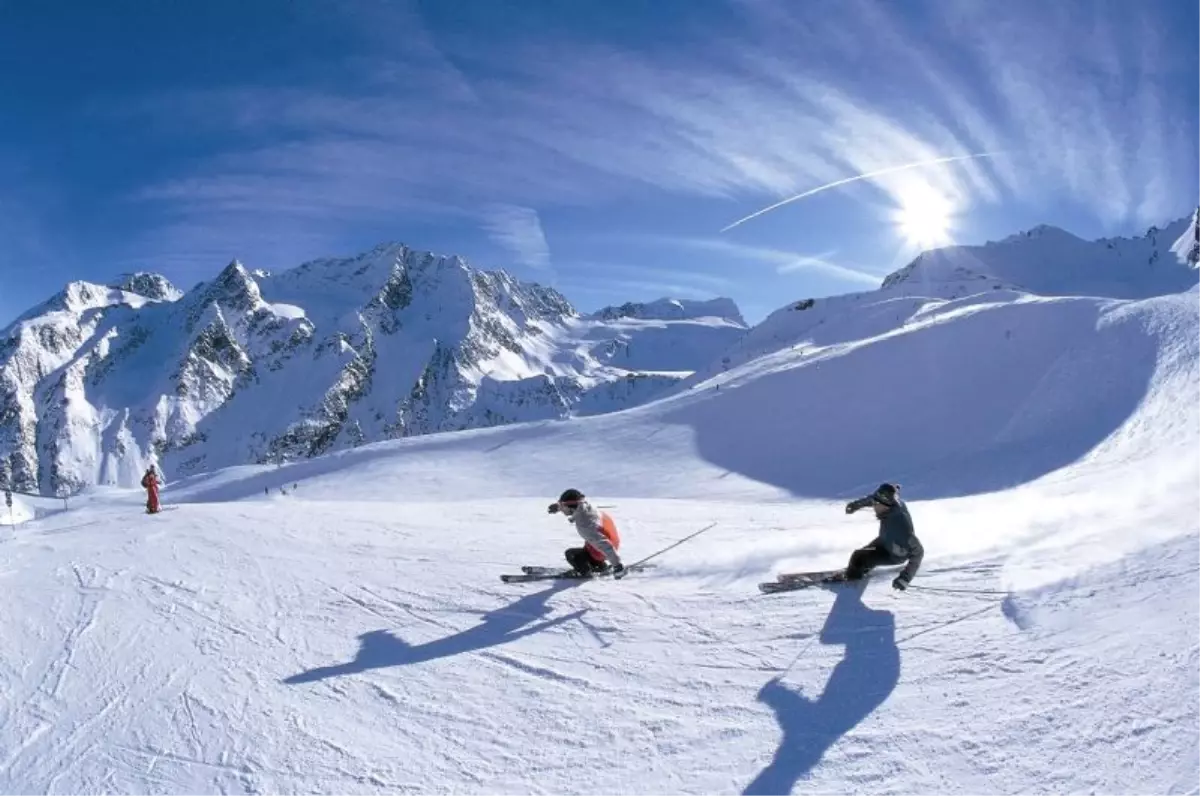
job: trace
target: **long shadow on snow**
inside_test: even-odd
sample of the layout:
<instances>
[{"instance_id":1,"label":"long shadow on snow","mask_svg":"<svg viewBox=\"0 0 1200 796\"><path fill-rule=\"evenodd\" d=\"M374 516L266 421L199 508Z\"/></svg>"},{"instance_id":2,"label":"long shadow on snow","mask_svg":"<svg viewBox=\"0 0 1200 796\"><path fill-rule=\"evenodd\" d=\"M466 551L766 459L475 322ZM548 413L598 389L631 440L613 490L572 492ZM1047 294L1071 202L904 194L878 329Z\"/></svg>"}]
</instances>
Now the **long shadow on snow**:
<instances>
[{"instance_id":1,"label":"long shadow on snow","mask_svg":"<svg viewBox=\"0 0 1200 796\"><path fill-rule=\"evenodd\" d=\"M1112 322L1100 303L1089 298L1004 305L871 342L840 354L778 370L686 400L662 417L665 422L693 427L698 455L720 468L808 497L835 499L861 494L885 479L896 479L921 499L939 499L995 491L1026 483L1077 461L1127 421L1145 396L1157 362L1158 341L1135 313Z\"/></svg>"},{"instance_id":2,"label":"long shadow on snow","mask_svg":"<svg viewBox=\"0 0 1200 796\"><path fill-rule=\"evenodd\" d=\"M784 735L772 761L744 790L744 794L787 794L798 781L809 774L833 744L867 717L889 697L899 680L900 658L895 636L895 620L892 612L868 608L862 601L863 584L836 587L836 599L819 637L822 644L845 645L844 657L834 668L819 698L811 699L772 679L759 692L758 699L774 711Z\"/></svg>"},{"instance_id":3,"label":"long shadow on snow","mask_svg":"<svg viewBox=\"0 0 1200 796\"><path fill-rule=\"evenodd\" d=\"M551 587L525 596L515 602L484 614L481 623L465 630L424 644L413 645L385 630L370 631L359 636L360 648L354 660L339 665L315 668L286 678L283 682L289 684L307 683L328 678L361 673L373 669L414 664L480 650L506 643L582 617L588 609L583 609L536 624L531 623L550 614L548 599L554 595L583 581L556 581Z\"/></svg>"}]
</instances>

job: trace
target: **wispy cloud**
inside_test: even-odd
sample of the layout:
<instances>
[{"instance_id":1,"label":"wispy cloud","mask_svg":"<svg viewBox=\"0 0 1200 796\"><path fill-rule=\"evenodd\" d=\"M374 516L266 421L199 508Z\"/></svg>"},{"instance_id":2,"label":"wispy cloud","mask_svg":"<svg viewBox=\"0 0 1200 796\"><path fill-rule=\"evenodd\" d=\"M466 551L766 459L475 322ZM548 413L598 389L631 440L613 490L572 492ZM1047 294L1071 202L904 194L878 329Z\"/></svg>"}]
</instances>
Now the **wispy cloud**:
<instances>
[{"instance_id":1,"label":"wispy cloud","mask_svg":"<svg viewBox=\"0 0 1200 796\"><path fill-rule=\"evenodd\" d=\"M1108 223L1158 221L1194 198L1194 174L1173 164L1194 162L1195 120L1174 117L1172 87L1182 68L1162 44L1160 20L1151 4L1111 4L1104 18L1094 5L968 0L929 7L862 0L839 0L799 9L780 0L735 3L744 23L701 49L659 43L652 52L576 40L511 46L499 41L470 55L478 71L468 76L409 6L398 18L382 10L367 25L376 41L391 43L399 32L414 46L372 49L366 89L277 88L254 85L150 98L135 109L165 124L223 134L240 144L137 194L167 210L171 222L139 244L148 251L188 242L302 228L309 237L332 240L348 224L409 213L458 215L469 224L483 205L510 209L492 212L486 225L496 238L534 268L549 262L537 217L513 209L678 196L732 200L730 221L761 206L864 173L876 176L838 188L868 202L898 203L916 178L957 207L1013 200L1048 209L1068 198ZM860 272L813 253L795 266ZM919 174L885 170L926 161ZM1010 152L1005 158L966 159L976 152Z\"/></svg>"},{"instance_id":2,"label":"wispy cloud","mask_svg":"<svg viewBox=\"0 0 1200 796\"><path fill-rule=\"evenodd\" d=\"M631 296L638 296L642 300L655 300L666 297L678 299L705 299L713 297L710 292L689 284L684 280L625 279L617 280L608 279L595 281L584 278L572 284L572 293L587 296L602 297L603 301L611 302L631 300Z\"/></svg>"},{"instance_id":3,"label":"wispy cloud","mask_svg":"<svg viewBox=\"0 0 1200 796\"><path fill-rule=\"evenodd\" d=\"M596 308L601 305L624 303L628 301L645 301L663 298L708 300L717 297L734 298L739 295L740 279L704 271L685 266L665 268L626 263L585 261L573 262L569 273L564 274L562 287L574 302L582 299L582 306Z\"/></svg>"},{"instance_id":4,"label":"wispy cloud","mask_svg":"<svg viewBox=\"0 0 1200 796\"><path fill-rule=\"evenodd\" d=\"M492 205L487 211L484 218L484 225L493 241L513 254L518 263L527 267L540 270L548 269L551 263L549 247L537 212L531 208L511 205Z\"/></svg>"},{"instance_id":5,"label":"wispy cloud","mask_svg":"<svg viewBox=\"0 0 1200 796\"><path fill-rule=\"evenodd\" d=\"M650 285L668 289L661 296L680 297L711 297L715 295L729 296L738 283L738 279L701 271L687 266L668 268L649 267L638 264L620 264L584 261L574 263L570 278L573 283L602 284L609 286L637 285L643 287Z\"/></svg>"},{"instance_id":6,"label":"wispy cloud","mask_svg":"<svg viewBox=\"0 0 1200 796\"><path fill-rule=\"evenodd\" d=\"M655 244L678 250L694 249L726 255L732 266L751 264L766 264L781 274L807 270L819 271L828 275L864 284L879 285L883 275L858 267L839 262L835 259L838 252L834 250L812 253L793 252L777 248L741 244L727 239L700 237L642 236L628 236L628 240Z\"/></svg>"},{"instance_id":7,"label":"wispy cloud","mask_svg":"<svg viewBox=\"0 0 1200 796\"><path fill-rule=\"evenodd\" d=\"M817 194L829 190L858 181L877 179L908 170L940 164L994 156L995 153L977 153L969 155L952 156L894 166L844 178L827 183L775 203L740 219L721 229L721 232L725 232L766 213L788 204Z\"/></svg>"}]
</instances>

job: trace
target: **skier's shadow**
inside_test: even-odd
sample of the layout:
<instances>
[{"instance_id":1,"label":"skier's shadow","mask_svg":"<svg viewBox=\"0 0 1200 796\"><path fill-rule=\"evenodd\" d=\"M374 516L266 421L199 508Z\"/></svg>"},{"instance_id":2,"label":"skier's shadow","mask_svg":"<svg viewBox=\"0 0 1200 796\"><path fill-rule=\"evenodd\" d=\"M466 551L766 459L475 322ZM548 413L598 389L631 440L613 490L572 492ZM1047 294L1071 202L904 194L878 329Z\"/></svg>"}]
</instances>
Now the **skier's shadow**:
<instances>
[{"instance_id":1,"label":"skier's shadow","mask_svg":"<svg viewBox=\"0 0 1200 796\"><path fill-rule=\"evenodd\" d=\"M757 697L774 711L784 734L772 762L744 789L744 794L786 794L817 765L823 755L835 742L868 716L888 698L899 680L900 660L895 638L895 620L892 612L868 608L861 600L863 583L836 587L836 599L819 637L823 644L845 645L844 657L834 668L818 699L809 698L780 683L776 677L762 687Z\"/></svg>"},{"instance_id":2,"label":"skier's shadow","mask_svg":"<svg viewBox=\"0 0 1200 796\"><path fill-rule=\"evenodd\" d=\"M354 660L339 665L315 668L286 678L283 682L289 684L307 683L332 677L356 674L372 669L413 664L479 650L506 643L582 617L587 608L533 625L536 620L549 615L548 601L551 596L582 581L556 581L550 588L525 596L513 603L483 614L481 623L460 632L423 644L413 645L385 630L370 631L359 636L360 647Z\"/></svg>"}]
</instances>

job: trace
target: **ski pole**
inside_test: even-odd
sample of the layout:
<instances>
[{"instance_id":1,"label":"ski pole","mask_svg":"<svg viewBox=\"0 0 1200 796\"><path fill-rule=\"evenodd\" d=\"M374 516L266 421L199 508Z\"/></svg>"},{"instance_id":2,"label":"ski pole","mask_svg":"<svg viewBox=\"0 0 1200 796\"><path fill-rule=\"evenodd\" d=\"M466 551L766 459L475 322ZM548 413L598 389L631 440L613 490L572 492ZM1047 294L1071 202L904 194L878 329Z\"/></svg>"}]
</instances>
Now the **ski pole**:
<instances>
[{"instance_id":1,"label":"ski pole","mask_svg":"<svg viewBox=\"0 0 1200 796\"><path fill-rule=\"evenodd\" d=\"M669 550L682 544L687 541L716 526L718 522L714 522L689 535L633 564L627 565L627 569L638 566L653 558L654 558Z\"/></svg>"},{"instance_id":2,"label":"ski pole","mask_svg":"<svg viewBox=\"0 0 1200 796\"><path fill-rule=\"evenodd\" d=\"M1011 591L1005 591L985 589L968 589L935 587L931 587L918 584L911 584L907 587L911 589L915 588L919 590L934 592L988 595L1011 595Z\"/></svg>"}]
</instances>

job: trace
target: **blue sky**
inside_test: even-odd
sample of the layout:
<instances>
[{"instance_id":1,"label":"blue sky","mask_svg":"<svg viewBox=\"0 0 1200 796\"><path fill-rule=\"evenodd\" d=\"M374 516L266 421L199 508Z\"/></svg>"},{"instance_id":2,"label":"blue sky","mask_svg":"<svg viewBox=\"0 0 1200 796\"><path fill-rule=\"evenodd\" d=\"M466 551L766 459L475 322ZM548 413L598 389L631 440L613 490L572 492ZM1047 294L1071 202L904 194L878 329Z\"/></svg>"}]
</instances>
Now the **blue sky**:
<instances>
[{"instance_id":1,"label":"blue sky","mask_svg":"<svg viewBox=\"0 0 1200 796\"><path fill-rule=\"evenodd\" d=\"M0 325L76 278L104 282L130 270L158 270L186 290L237 257L249 266L281 270L318 256L351 255L386 240L469 257L477 267L502 267L562 290L580 309L663 296L732 296L752 321L790 300L870 288L910 259L948 215L952 241L978 244L1042 222L1060 225L1084 237L1133 234L1186 214L1198 199L1197 4L1178 0L1005 0L634 0L380 2L376 0L25 3L0 3ZM837 180L888 169L883 175L825 190L736 224L765 207ZM932 232L915 237L896 221L899 210ZM899 170L902 165L976 154L985 156Z\"/></svg>"}]
</instances>

